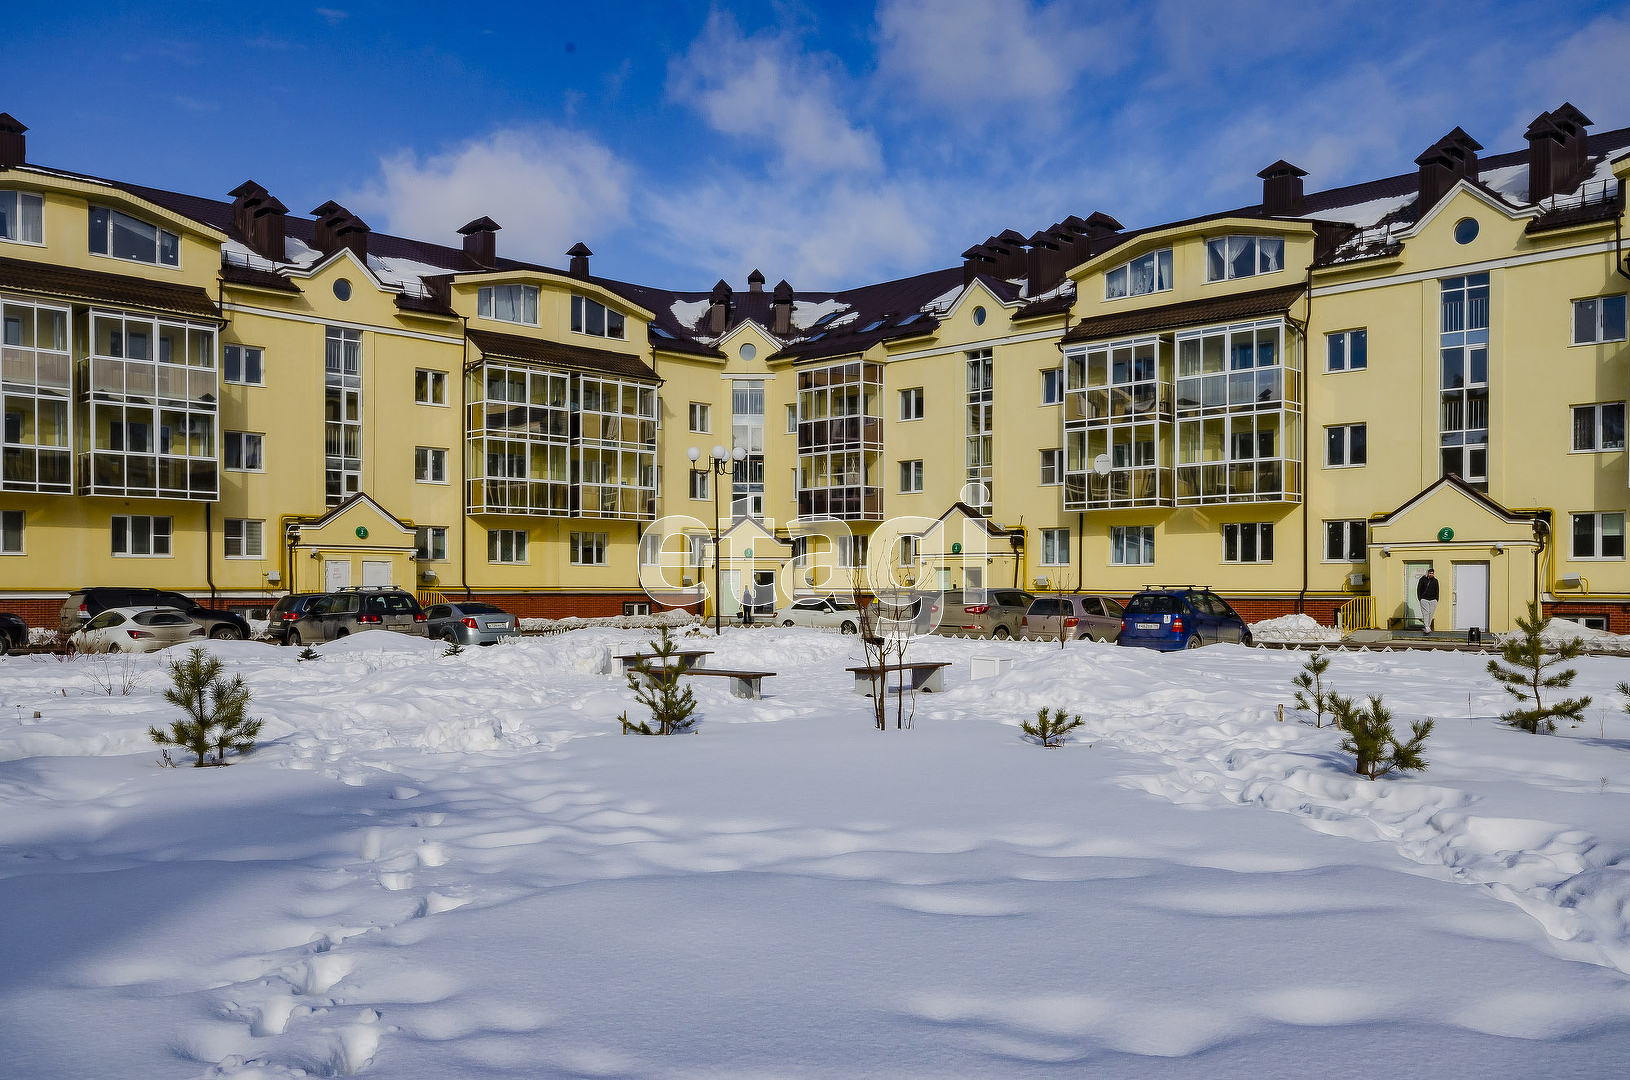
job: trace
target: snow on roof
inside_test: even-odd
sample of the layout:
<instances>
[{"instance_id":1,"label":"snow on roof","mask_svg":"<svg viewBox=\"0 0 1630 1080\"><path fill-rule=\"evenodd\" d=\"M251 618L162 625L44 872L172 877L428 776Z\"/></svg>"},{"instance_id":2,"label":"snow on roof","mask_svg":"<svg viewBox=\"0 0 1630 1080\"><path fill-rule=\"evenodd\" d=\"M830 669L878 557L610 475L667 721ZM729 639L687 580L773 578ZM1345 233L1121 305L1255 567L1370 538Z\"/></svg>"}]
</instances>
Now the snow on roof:
<instances>
[{"instance_id":1,"label":"snow on roof","mask_svg":"<svg viewBox=\"0 0 1630 1080\"><path fill-rule=\"evenodd\" d=\"M1389 215L1415 201L1416 192L1412 190L1403 195L1378 199L1352 205L1331 207L1316 213L1301 215L1308 219L1343 222L1362 228L1374 226Z\"/></svg>"},{"instance_id":2,"label":"snow on roof","mask_svg":"<svg viewBox=\"0 0 1630 1080\"><path fill-rule=\"evenodd\" d=\"M670 309L677 321L683 326L694 331L703 317L707 314L710 303L708 299L693 301L675 301L671 304Z\"/></svg>"},{"instance_id":3,"label":"snow on roof","mask_svg":"<svg viewBox=\"0 0 1630 1080\"><path fill-rule=\"evenodd\" d=\"M966 286L959 285L923 305L922 310L937 315L942 315L949 311L952 306L965 290Z\"/></svg>"},{"instance_id":4,"label":"snow on roof","mask_svg":"<svg viewBox=\"0 0 1630 1080\"><path fill-rule=\"evenodd\" d=\"M794 301L792 313L792 324L795 329L802 330L810 329L818 321L826 315L847 311L850 305L836 299L829 299L817 302Z\"/></svg>"}]
</instances>

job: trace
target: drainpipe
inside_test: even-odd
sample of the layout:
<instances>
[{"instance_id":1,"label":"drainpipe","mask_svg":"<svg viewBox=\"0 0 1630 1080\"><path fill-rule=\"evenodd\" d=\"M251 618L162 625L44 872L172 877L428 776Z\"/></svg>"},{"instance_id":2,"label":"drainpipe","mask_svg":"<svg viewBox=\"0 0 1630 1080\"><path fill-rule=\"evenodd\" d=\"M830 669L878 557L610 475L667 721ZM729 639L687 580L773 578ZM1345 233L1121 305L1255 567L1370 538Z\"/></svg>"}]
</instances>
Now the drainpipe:
<instances>
[{"instance_id":1,"label":"drainpipe","mask_svg":"<svg viewBox=\"0 0 1630 1080\"><path fill-rule=\"evenodd\" d=\"M1084 512L1078 512L1078 520L1077 529L1079 540L1076 559L1077 565L1077 592L1084 591L1084 553L1085 543L1084 520Z\"/></svg>"},{"instance_id":2,"label":"drainpipe","mask_svg":"<svg viewBox=\"0 0 1630 1080\"><path fill-rule=\"evenodd\" d=\"M1622 276L1630 279L1630 256L1623 254L1622 239L1622 224L1623 214L1622 205L1625 201L1624 188L1623 182L1620 183L1620 191L1621 213L1614 216L1615 236L1615 269Z\"/></svg>"},{"instance_id":3,"label":"drainpipe","mask_svg":"<svg viewBox=\"0 0 1630 1080\"><path fill-rule=\"evenodd\" d=\"M217 592L212 575L213 548L212 531L212 503L206 501L205 506L206 545L206 582L209 587L211 605L215 605Z\"/></svg>"},{"instance_id":4,"label":"drainpipe","mask_svg":"<svg viewBox=\"0 0 1630 1080\"><path fill-rule=\"evenodd\" d=\"M1308 304L1308 320L1300 325L1287 317L1287 321L1298 328L1298 335L1302 342L1304 358L1303 375L1303 391L1300 458L1302 469L1302 504L1303 512L1301 571L1301 586L1297 599L1296 614L1305 614L1305 605L1309 582L1310 516L1308 509L1308 450L1309 426L1308 389L1310 385L1306 327L1311 319L1312 263L1305 272L1305 293ZM1373 581L1371 587L1373 595Z\"/></svg>"},{"instance_id":5,"label":"drainpipe","mask_svg":"<svg viewBox=\"0 0 1630 1080\"><path fill-rule=\"evenodd\" d=\"M468 431L469 413L467 401L462 398L464 392L461 388L460 393L462 419L460 425L466 429L464 434L460 468L461 486L460 503L465 504L460 507L459 549L460 553L460 575L466 602L472 597L468 579L468 492L467 485ZM471 364L469 359L468 318L461 316L463 331L464 361L461 381L467 388L469 371Z\"/></svg>"}]
</instances>

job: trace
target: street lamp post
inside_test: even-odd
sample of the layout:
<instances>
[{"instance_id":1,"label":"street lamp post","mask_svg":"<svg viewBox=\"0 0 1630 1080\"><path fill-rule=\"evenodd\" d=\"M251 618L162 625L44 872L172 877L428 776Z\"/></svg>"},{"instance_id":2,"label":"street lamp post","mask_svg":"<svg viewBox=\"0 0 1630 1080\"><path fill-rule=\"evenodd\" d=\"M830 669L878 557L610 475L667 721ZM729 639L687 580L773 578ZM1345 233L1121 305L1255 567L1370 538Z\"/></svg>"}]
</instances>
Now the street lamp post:
<instances>
[{"instance_id":1,"label":"street lamp post","mask_svg":"<svg viewBox=\"0 0 1630 1080\"><path fill-rule=\"evenodd\" d=\"M710 459L706 465L700 464L701 450L693 446L688 449L687 455L691 463L690 470L693 474L711 475L715 510L712 533L715 570L714 604L715 610L715 635L721 634L721 572L719 516L719 479L733 471L734 462L743 460L746 455L745 449L738 447L731 452L721 445L715 445L712 449Z\"/></svg>"}]
</instances>

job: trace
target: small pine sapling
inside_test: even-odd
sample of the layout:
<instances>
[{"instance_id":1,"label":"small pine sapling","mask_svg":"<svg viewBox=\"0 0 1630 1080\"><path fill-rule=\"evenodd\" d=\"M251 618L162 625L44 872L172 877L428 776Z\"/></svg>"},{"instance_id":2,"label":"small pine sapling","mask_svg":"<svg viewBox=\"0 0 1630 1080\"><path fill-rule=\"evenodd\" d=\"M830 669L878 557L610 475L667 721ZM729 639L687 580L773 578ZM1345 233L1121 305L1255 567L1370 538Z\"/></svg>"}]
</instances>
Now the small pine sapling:
<instances>
[{"instance_id":1,"label":"small pine sapling","mask_svg":"<svg viewBox=\"0 0 1630 1080\"><path fill-rule=\"evenodd\" d=\"M1027 721L1021 724L1023 733L1047 748L1057 748L1063 745L1068 734L1083 724L1082 718L1078 715L1071 717L1063 708L1055 709L1050 714L1048 708L1044 707L1039 710L1035 722Z\"/></svg>"},{"instance_id":2,"label":"small pine sapling","mask_svg":"<svg viewBox=\"0 0 1630 1080\"><path fill-rule=\"evenodd\" d=\"M1412 723L1410 740L1402 743L1396 738L1392 725L1392 714L1385 708L1381 695L1370 695L1368 708L1356 708L1349 699L1337 697L1339 708L1332 708L1338 725L1346 734L1340 749L1355 756L1355 772L1374 781L1394 772L1424 771L1428 764L1422 752L1435 723L1429 718Z\"/></svg>"},{"instance_id":3,"label":"small pine sapling","mask_svg":"<svg viewBox=\"0 0 1630 1080\"><path fill-rule=\"evenodd\" d=\"M1305 664L1293 681L1295 688L1295 704L1298 709L1315 714L1316 727L1322 727L1322 718L1330 709L1330 699L1332 692L1325 689L1321 678L1330 666L1330 657L1323 653L1315 653Z\"/></svg>"},{"instance_id":4,"label":"small pine sapling","mask_svg":"<svg viewBox=\"0 0 1630 1080\"><path fill-rule=\"evenodd\" d=\"M1538 602L1529 602L1527 615L1517 617L1519 633L1508 636L1500 644L1501 661L1489 660L1487 671L1508 693L1524 705L1500 716L1503 722L1531 733L1549 733L1555 730L1557 718L1578 722L1591 701L1590 697L1564 699L1547 706L1541 700L1541 691L1563 690L1571 685L1577 673L1571 667L1548 675L1549 670L1579 657L1582 643L1573 638L1550 648L1542 636L1545 623Z\"/></svg>"},{"instance_id":5,"label":"small pine sapling","mask_svg":"<svg viewBox=\"0 0 1630 1080\"><path fill-rule=\"evenodd\" d=\"M447 647L444 651L443 656L448 658L460 656L465 650L461 643L455 640L448 643Z\"/></svg>"},{"instance_id":6,"label":"small pine sapling","mask_svg":"<svg viewBox=\"0 0 1630 1080\"><path fill-rule=\"evenodd\" d=\"M195 767L205 766L208 753L214 751L216 764L223 764L227 751L243 753L251 749L262 725L260 720L247 718L250 692L239 675L226 680L222 675L223 663L200 648L192 648L185 660L171 660L168 667L172 685L163 692L164 699L186 712L186 718L173 722L168 733L155 726L149 728L150 739L162 746L174 746L196 755Z\"/></svg>"},{"instance_id":7,"label":"small pine sapling","mask_svg":"<svg viewBox=\"0 0 1630 1080\"><path fill-rule=\"evenodd\" d=\"M628 682L638 701L651 712L651 721L629 721L626 711L618 717L624 734L667 735L690 732L696 722L693 715L696 705L691 687L680 683L683 672L677 655L679 648L667 628L662 627L660 640L648 643L656 663L642 659L628 677Z\"/></svg>"},{"instance_id":8,"label":"small pine sapling","mask_svg":"<svg viewBox=\"0 0 1630 1080\"><path fill-rule=\"evenodd\" d=\"M307 644L297 656L297 661L301 662L321 660L321 654L316 651L314 647Z\"/></svg>"}]
</instances>

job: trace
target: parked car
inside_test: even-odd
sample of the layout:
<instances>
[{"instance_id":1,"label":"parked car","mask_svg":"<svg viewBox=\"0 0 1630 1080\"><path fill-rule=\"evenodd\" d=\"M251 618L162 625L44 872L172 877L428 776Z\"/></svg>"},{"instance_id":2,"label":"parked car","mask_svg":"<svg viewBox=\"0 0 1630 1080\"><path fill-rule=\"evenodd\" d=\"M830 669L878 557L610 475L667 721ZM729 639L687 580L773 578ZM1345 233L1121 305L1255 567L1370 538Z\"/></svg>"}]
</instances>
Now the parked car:
<instances>
[{"instance_id":1,"label":"parked car","mask_svg":"<svg viewBox=\"0 0 1630 1080\"><path fill-rule=\"evenodd\" d=\"M204 608L197 601L178 592L136 587L93 587L76 590L68 596L59 614L59 632L65 640L101 612L114 608L142 608L165 607L180 611L205 628L207 636L219 640L247 640L250 636L249 624L241 615L225 610Z\"/></svg>"},{"instance_id":2,"label":"parked car","mask_svg":"<svg viewBox=\"0 0 1630 1080\"><path fill-rule=\"evenodd\" d=\"M289 645L289 635L295 624L307 614L312 603L328 594L322 593L299 593L282 596L272 608L268 616L267 638L280 644Z\"/></svg>"},{"instance_id":3,"label":"parked car","mask_svg":"<svg viewBox=\"0 0 1630 1080\"><path fill-rule=\"evenodd\" d=\"M1122 607L1112 597L1078 594L1036 597L1021 620L1020 635L1023 639L1059 640L1061 636L1072 639L1092 639L1109 642L1116 641L1121 631Z\"/></svg>"},{"instance_id":4,"label":"parked car","mask_svg":"<svg viewBox=\"0 0 1630 1080\"><path fill-rule=\"evenodd\" d=\"M777 625L837 629L844 634L856 634L860 624L860 612L858 606L851 600L829 597L804 597L773 613L773 620Z\"/></svg>"},{"instance_id":5,"label":"parked car","mask_svg":"<svg viewBox=\"0 0 1630 1080\"><path fill-rule=\"evenodd\" d=\"M930 634L934 629L941 610L940 594L901 591L874 598L868 602L870 621L874 629L889 633L905 632L916 635Z\"/></svg>"},{"instance_id":6,"label":"parked car","mask_svg":"<svg viewBox=\"0 0 1630 1080\"><path fill-rule=\"evenodd\" d=\"M104 610L71 635L69 641L76 652L99 653L147 653L188 641L202 641L207 635L206 628L174 608L146 608L124 607Z\"/></svg>"},{"instance_id":7,"label":"parked car","mask_svg":"<svg viewBox=\"0 0 1630 1080\"><path fill-rule=\"evenodd\" d=\"M1135 594L1125 608L1118 644L1167 651L1195 648L1221 642L1252 643L1250 633L1243 619L1224 601L1210 590L1199 587L1152 588Z\"/></svg>"},{"instance_id":8,"label":"parked car","mask_svg":"<svg viewBox=\"0 0 1630 1080\"><path fill-rule=\"evenodd\" d=\"M425 612L426 630L429 637L463 645L493 645L504 639L520 634L516 617L490 604L472 601L435 604Z\"/></svg>"},{"instance_id":9,"label":"parked car","mask_svg":"<svg viewBox=\"0 0 1630 1080\"><path fill-rule=\"evenodd\" d=\"M308 607L304 616L288 631L288 643L295 646L330 641L359 632L382 629L418 636L427 636L427 620L424 612L413 595L402 590L388 587L363 587L342 590L324 595Z\"/></svg>"},{"instance_id":10,"label":"parked car","mask_svg":"<svg viewBox=\"0 0 1630 1080\"><path fill-rule=\"evenodd\" d=\"M22 617L9 612L0 612L0 656L14 649L23 649L29 644L30 634L28 625Z\"/></svg>"},{"instance_id":11,"label":"parked car","mask_svg":"<svg viewBox=\"0 0 1630 1080\"><path fill-rule=\"evenodd\" d=\"M985 589L983 594L952 591L945 594L941 619L935 634L1005 639L1018 636L1020 622L1036 597L1023 589Z\"/></svg>"}]
</instances>

